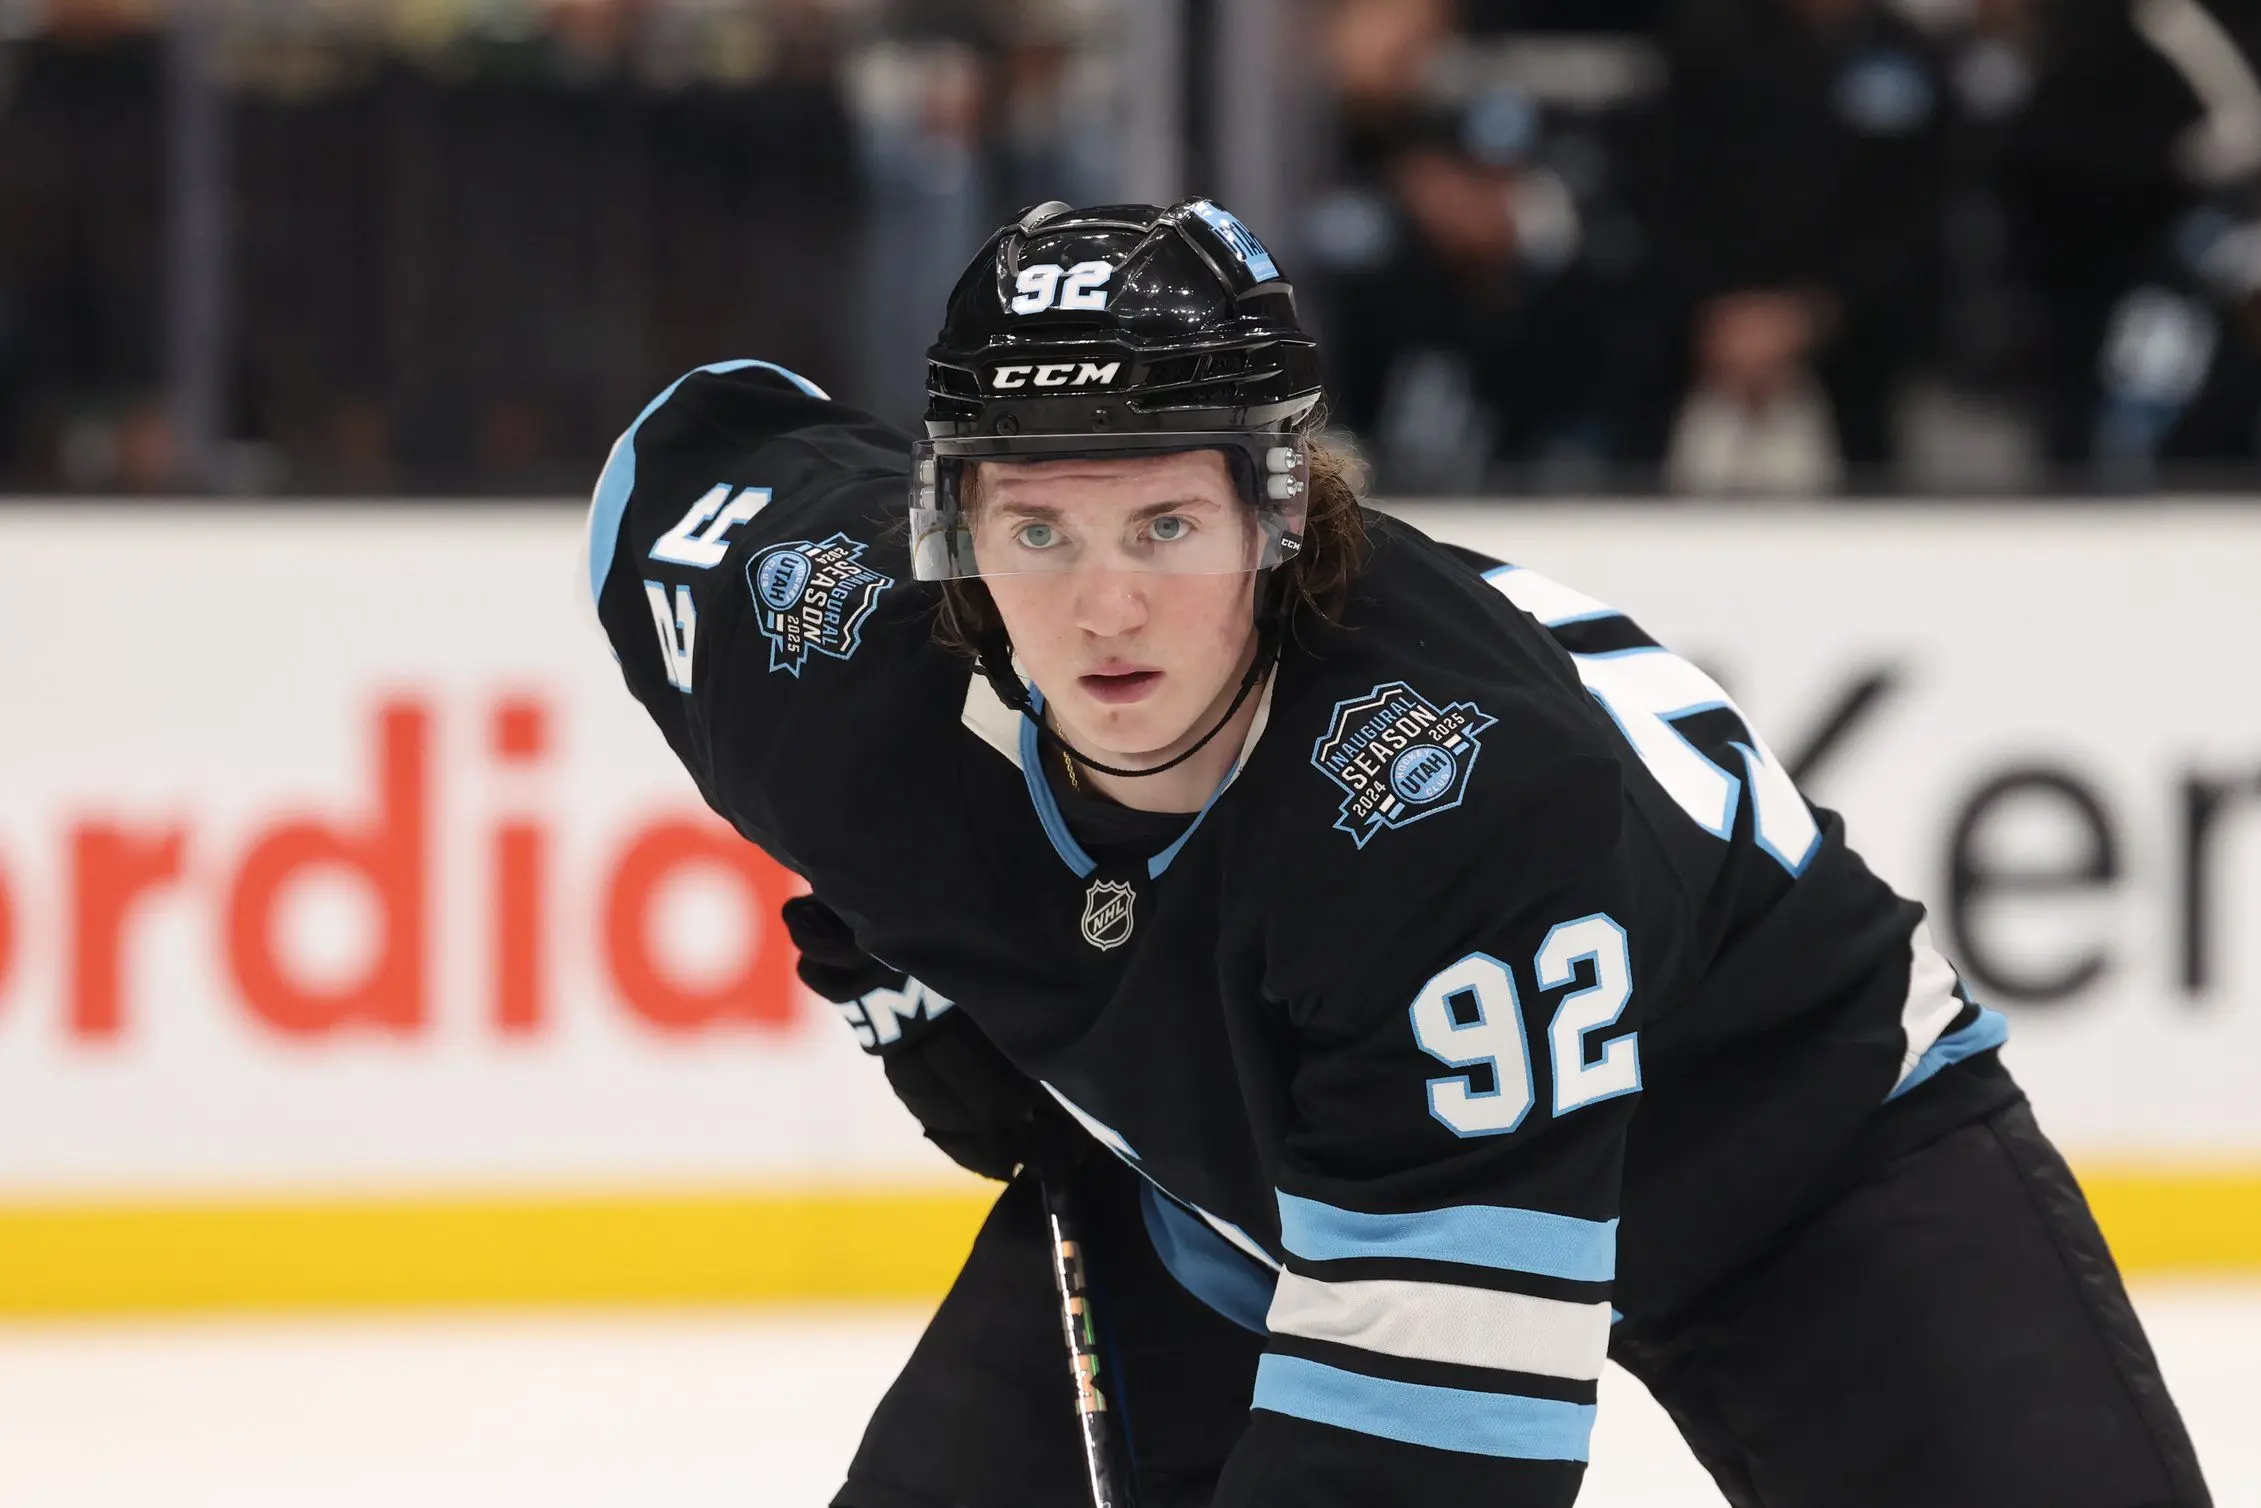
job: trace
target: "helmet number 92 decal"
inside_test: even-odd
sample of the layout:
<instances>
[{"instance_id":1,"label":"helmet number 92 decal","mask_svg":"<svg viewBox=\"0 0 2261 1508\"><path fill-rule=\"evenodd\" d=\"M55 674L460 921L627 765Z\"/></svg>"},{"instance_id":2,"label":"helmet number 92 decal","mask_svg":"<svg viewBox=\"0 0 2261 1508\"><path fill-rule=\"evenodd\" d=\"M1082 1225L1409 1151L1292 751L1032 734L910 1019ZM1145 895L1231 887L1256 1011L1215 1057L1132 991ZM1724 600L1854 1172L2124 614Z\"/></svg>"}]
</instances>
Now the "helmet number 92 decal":
<instances>
[{"instance_id":1,"label":"helmet number 92 decal","mask_svg":"<svg viewBox=\"0 0 2261 1508\"><path fill-rule=\"evenodd\" d=\"M1057 310L1101 311L1107 307L1106 286L1115 268L1107 261L1086 261L1065 269L1055 262L1022 266L1016 278L1017 292L1009 304L1016 314L1030 315Z\"/></svg>"}]
</instances>

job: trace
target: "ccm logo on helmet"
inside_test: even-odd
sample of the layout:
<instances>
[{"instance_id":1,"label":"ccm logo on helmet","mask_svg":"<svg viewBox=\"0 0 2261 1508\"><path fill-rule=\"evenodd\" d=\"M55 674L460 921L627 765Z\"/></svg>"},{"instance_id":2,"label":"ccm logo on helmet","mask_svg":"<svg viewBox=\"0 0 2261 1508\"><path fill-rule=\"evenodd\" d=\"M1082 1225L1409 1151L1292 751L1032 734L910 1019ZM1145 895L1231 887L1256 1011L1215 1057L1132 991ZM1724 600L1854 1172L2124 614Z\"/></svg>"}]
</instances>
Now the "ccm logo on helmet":
<instances>
[{"instance_id":1,"label":"ccm logo on helmet","mask_svg":"<svg viewBox=\"0 0 2261 1508\"><path fill-rule=\"evenodd\" d=\"M1103 363L1077 362L1001 365L991 371L991 387L996 390L1106 387L1113 385L1123 364L1120 360Z\"/></svg>"}]
</instances>

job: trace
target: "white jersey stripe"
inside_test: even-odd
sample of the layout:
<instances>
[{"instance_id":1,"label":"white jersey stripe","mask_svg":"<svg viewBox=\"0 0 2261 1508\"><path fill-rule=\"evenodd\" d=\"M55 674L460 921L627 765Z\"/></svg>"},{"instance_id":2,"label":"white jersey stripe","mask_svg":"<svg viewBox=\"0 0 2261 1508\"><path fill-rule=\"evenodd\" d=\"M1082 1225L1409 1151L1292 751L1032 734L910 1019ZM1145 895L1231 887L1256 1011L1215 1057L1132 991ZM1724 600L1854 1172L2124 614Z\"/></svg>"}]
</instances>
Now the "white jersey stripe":
<instances>
[{"instance_id":1,"label":"white jersey stripe","mask_svg":"<svg viewBox=\"0 0 2261 1508\"><path fill-rule=\"evenodd\" d=\"M1955 992L1957 977L1952 965L1933 945L1927 923L1919 922L1912 933L1909 987L1901 1018L1905 1037L1903 1064L1895 1084L1895 1089L1914 1072L1930 1048L1962 1012L1965 1003Z\"/></svg>"},{"instance_id":2,"label":"white jersey stripe","mask_svg":"<svg viewBox=\"0 0 2261 1508\"><path fill-rule=\"evenodd\" d=\"M1485 579L1521 609L1549 628L1598 618L1620 616L1619 611L1600 601L1525 568L1504 566L1485 572Z\"/></svg>"},{"instance_id":3,"label":"white jersey stripe","mask_svg":"<svg viewBox=\"0 0 2261 1508\"><path fill-rule=\"evenodd\" d=\"M1610 1307L1607 1303L1577 1303L1516 1293L1402 1280L1321 1281L1290 1272L1281 1275L1267 1321L1272 1332L1353 1346L1389 1355L1578 1380L1599 1378L1609 1339Z\"/></svg>"}]
</instances>

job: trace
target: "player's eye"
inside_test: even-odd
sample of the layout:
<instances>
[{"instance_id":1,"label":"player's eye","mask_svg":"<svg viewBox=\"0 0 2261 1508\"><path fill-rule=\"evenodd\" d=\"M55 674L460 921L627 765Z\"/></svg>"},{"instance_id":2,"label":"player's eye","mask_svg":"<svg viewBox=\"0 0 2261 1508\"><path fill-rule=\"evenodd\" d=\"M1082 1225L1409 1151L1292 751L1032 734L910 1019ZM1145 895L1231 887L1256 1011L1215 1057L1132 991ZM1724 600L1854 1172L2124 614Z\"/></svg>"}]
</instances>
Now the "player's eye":
<instances>
[{"instance_id":1,"label":"player's eye","mask_svg":"<svg viewBox=\"0 0 2261 1508\"><path fill-rule=\"evenodd\" d=\"M1149 526L1149 534L1158 542L1174 542L1188 537L1193 531L1193 521L1181 515L1166 515L1154 519Z\"/></svg>"},{"instance_id":2,"label":"player's eye","mask_svg":"<svg viewBox=\"0 0 2261 1508\"><path fill-rule=\"evenodd\" d=\"M1040 551L1055 547L1059 542L1059 533L1053 525L1033 522L1025 524L1017 531L1016 539L1024 547Z\"/></svg>"}]
</instances>

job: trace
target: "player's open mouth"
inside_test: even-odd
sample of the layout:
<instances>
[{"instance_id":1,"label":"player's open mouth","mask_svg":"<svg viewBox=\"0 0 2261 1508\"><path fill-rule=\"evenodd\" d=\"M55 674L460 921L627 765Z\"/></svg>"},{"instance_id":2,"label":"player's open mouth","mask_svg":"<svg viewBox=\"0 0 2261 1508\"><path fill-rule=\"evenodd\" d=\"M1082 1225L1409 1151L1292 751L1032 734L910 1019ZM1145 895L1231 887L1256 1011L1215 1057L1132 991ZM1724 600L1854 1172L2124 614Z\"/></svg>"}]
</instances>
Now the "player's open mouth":
<instances>
[{"instance_id":1,"label":"player's open mouth","mask_svg":"<svg viewBox=\"0 0 2261 1508\"><path fill-rule=\"evenodd\" d=\"M1079 678L1079 683L1088 695L1102 702L1118 704L1136 701L1149 694L1162 678L1161 671L1139 670L1112 674L1088 674Z\"/></svg>"}]
</instances>

